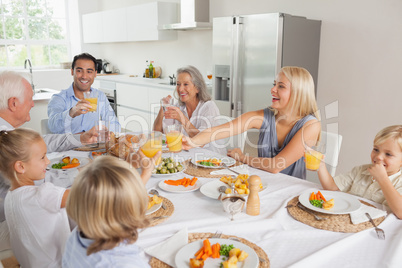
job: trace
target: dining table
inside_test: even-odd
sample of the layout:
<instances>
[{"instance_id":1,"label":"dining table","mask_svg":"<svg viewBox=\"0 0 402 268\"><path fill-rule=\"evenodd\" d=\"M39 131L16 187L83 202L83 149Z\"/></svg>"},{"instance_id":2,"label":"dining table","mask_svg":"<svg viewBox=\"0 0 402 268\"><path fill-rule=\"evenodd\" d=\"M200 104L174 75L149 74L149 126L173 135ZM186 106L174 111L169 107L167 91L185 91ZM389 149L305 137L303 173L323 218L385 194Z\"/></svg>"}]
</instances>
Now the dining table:
<instances>
[{"instance_id":1,"label":"dining table","mask_svg":"<svg viewBox=\"0 0 402 268\"><path fill-rule=\"evenodd\" d=\"M136 244L145 250L149 248L164 242L185 228L188 233L213 233L220 232L225 235L234 236L245 239L256 245L264 251L269 260L269 267L402 267L402 222L394 214L389 212L379 226L384 231L386 236L384 240L378 238L374 229L370 227L357 232L332 231L313 227L295 219L291 216L287 207L290 201L307 191L311 192L323 189L320 185L280 173L275 174L254 168L248 166L249 174L259 176L264 186L263 190L259 192L260 210L259 215L253 216L246 214L246 205L242 212L234 216L234 221L224 210L220 200L207 196L199 190L178 192L162 190L159 184L165 180L176 180L184 177L193 178L195 174L189 175L185 171L175 174L152 176L146 184L147 190L157 189L162 197L168 200L174 207L173 212L163 222L140 230ZM176 153L165 152L161 157L172 157L177 161L183 162L190 159L196 159L202 157L215 157L217 153L201 148ZM68 155L84 157L90 157L90 152L67 151L67 152L50 154L49 157L57 157L61 155ZM220 178L203 177L206 173L200 172L201 176L197 176L199 185L204 185ZM382 205L360 197L358 198L380 209L387 209ZM144 253L144 257L150 260L154 257Z\"/></svg>"}]
</instances>

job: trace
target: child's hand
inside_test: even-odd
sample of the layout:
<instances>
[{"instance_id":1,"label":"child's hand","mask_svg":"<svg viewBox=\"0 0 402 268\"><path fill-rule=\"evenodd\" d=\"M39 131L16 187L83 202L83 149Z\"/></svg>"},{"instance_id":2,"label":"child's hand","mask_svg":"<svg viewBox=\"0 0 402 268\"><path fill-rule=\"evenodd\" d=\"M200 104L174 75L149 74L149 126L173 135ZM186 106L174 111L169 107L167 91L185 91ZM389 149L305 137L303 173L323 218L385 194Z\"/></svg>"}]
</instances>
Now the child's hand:
<instances>
[{"instance_id":1,"label":"child's hand","mask_svg":"<svg viewBox=\"0 0 402 268\"><path fill-rule=\"evenodd\" d=\"M376 163L378 164L373 164L372 166L368 168L368 170L373 177L373 180L375 180L379 182L384 179L388 179L388 176L385 167L380 163Z\"/></svg>"}]
</instances>

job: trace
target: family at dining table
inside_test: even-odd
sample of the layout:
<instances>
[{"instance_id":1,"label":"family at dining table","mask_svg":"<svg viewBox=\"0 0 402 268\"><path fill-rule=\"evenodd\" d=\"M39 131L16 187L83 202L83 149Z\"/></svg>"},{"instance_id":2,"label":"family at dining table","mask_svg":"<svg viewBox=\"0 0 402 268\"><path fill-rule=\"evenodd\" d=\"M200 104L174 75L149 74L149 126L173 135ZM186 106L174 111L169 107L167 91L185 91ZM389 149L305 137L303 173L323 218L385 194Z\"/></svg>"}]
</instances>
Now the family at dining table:
<instances>
[{"instance_id":1,"label":"family at dining table","mask_svg":"<svg viewBox=\"0 0 402 268\"><path fill-rule=\"evenodd\" d=\"M46 167L49 163L46 153L54 151L65 151L97 140L97 131L88 124L85 129L77 128L77 135L70 132L73 123L63 130L64 134L49 134L42 137L36 132L18 127L30 120L29 111L33 106L31 86L27 80L17 73L6 71L0 74L0 202L0 234L3 248L10 232L11 246L18 261L25 267L42 267L46 265L57 267L89 267L100 261L104 265L136 263L141 267L150 267L139 256L140 251L134 244L138 237L137 228L145 228L149 224L145 218L147 198L145 187L159 154L148 160L139 150L142 171L141 175L124 161L108 156L100 157L77 173L71 191L48 182L40 183L48 174ZM242 114L230 122L220 125L214 122L220 111L207 92L205 84L199 71L194 66L186 66L177 70L176 104L160 111L154 122L153 129L162 133L166 124L181 124L184 130L183 145L185 149L203 146L220 153L220 144L214 141L237 135L251 129L259 129L258 156L250 156L237 148L227 151L227 155L252 167L274 173L280 172L302 179L307 179L302 136L310 140L320 140L321 127L314 92L314 83L309 71L300 67L284 67L279 71L271 89L272 105L267 108ZM333 177L327 172L324 161L317 172L323 189L348 192L387 205L398 218L402 218L402 124L383 128L375 137L370 164L354 168L350 173ZM88 90L96 90L90 87L94 77L91 70L97 64L84 56L73 63L74 82L71 87L51 100L60 100L59 112L72 119L81 118L77 126L81 124L89 107L86 102L80 101L81 95L73 95ZM76 222L77 226L71 233L67 215ZM42 222L52 222L52 228L43 229ZM75 106L82 114L75 116ZM65 128L68 124L63 122L60 126ZM108 213L100 213L103 208ZM133 198L132 191L137 193Z\"/></svg>"}]
</instances>

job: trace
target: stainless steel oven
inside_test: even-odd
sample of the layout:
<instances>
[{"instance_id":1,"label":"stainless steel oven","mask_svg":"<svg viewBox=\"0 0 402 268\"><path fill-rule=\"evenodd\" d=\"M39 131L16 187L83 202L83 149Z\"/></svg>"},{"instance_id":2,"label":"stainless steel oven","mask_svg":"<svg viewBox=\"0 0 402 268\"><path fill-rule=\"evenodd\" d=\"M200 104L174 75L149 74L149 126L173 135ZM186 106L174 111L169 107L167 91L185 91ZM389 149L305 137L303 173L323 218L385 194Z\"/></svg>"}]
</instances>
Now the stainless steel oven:
<instances>
[{"instance_id":1,"label":"stainless steel oven","mask_svg":"<svg viewBox=\"0 0 402 268\"><path fill-rule=\"evenodd\" d=\"M117 99L116 86L115 82L105 81L100 81L100 83L99 90L103 92L106 96L111 106L114 111L116 116L117 116Z\"/></svg>"}]
</instances>

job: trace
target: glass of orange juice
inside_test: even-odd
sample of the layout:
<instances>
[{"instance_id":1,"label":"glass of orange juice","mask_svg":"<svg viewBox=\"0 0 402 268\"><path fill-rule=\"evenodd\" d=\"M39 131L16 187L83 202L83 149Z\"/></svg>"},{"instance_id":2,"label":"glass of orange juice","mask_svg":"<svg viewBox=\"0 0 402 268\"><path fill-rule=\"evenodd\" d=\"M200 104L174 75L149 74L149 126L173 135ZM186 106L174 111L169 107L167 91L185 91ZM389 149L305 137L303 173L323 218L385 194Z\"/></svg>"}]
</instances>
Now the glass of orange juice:
<instances>
[{"instance_id":1,"label":"glass of orange juice","mask_svg":"<svg viewBox=\"0 0 402 268\"><path fill-rule=\"evenodd\" d=\"M91 91L84 92L84 99L90 102L91 106L92 106L89 112L95 112L97 109L98 97L98 93L97 91L89 90Z\"/></svg>"},{"instance_id":2,"label":"glass of orange juice","mask_svg":"<svg viewBox=\"0 0 402 268\"><path fill-rule=\"evenodd\" d=\"M169 125L165 127L166 139L167 144L170 152L175 152L175 153L183 151L182 150L182 136L183 138L182 130L183 128L181 124L172 124L174 125Z\"/></svg>"},{"instance_id":3,"label":"glass of orange juice","mask_svg":"<svg viewBox=\"0 0 402 268\"><path fill-rule=\"evenodd\" d=\"M157 152L162 151L162 133L157 131L153 131L143 135L145 139L143 139L144 143L142 144L140 148L144 155L150 158L154 157ZM159 164L161 160L161 158L160 157L155 165Z\"/></svg>"},{"instance_id":4,"label":"glass of orange juice","mask_svg":"<svg viewBox=\"0 0 402 268\"><path fill-rule=\"evenodd\" d=\"M318 121L311 124L306 123L306 125L302 127L302 139L303 145L305 149L304 158L305 156L306 169L311 171L315 171L319 169L320 164L324 157L326 146L325 141L319 136L314 139L311 135L321 130L321 123Z\"/></svg>"}]
</instances>

